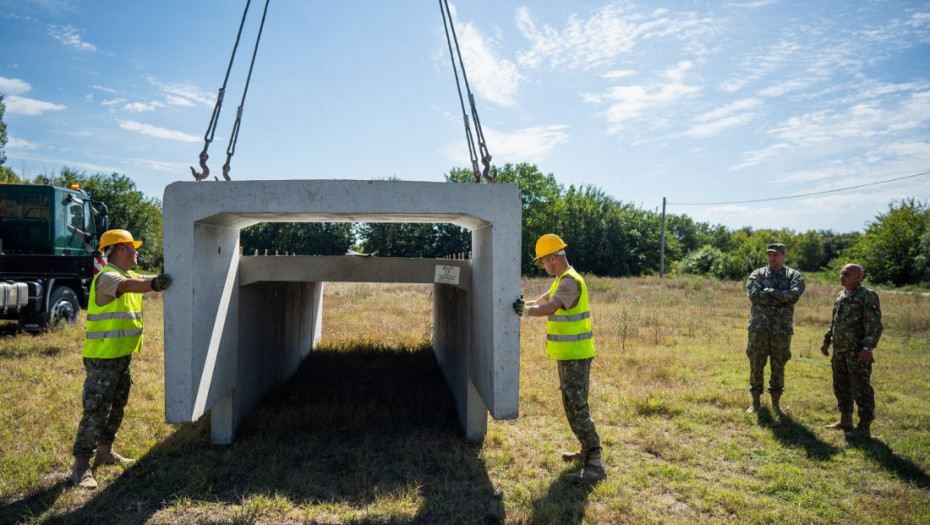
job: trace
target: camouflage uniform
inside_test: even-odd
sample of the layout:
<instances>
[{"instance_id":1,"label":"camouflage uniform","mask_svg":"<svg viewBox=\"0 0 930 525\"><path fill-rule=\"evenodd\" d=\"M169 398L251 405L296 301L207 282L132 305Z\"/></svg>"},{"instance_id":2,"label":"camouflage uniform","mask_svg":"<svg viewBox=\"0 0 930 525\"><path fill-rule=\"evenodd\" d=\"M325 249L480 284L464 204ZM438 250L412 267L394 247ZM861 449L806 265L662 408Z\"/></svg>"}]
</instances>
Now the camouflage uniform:
<instances>
[{"instance_id":1,"label":"camouflage uniform","mask_svg":"<svg viewBox=\"0 0 930 525\"><path fill-rule=\"evenodd\" d=\"M780 395L784 389L784 366L791 357L790 348L791 335L793 335L793 318L794 306L805 290L804 278L799 272L786 266L777 272L766 266L752 272L746 284L748 297L751 302L751 310L748 328L749 334L746 352L750 362L750 392L760 395L763 391L763 375L767 360L771 361L770 393Z\"/></svg>"},{"instance_id":2,"label":"camouflage uniform","mask_svg":"<svg viewBox=\"0 0 930 525\"><path fill-rule=\"evenodd\" d=\"M128 401L132 381L130 370L131 355L111 359L91 358L84 358L86 373L83 396L83 412L73 449L73 456L78 457L90 457L94 455L98 443L113 443L123 418L125 407Z\"/></svg>"},{"instance_id":3,"label":"camouflage uniform","mask_svg":"<svg viewBox=\"0 0 930 525\"><path fill-rule=\"evenodd\" d=\"M600 455L601 449L600 441L590 414L588 400L590 369L592 358L586 359L562 360L557 361L563 405L570 427L582 446L582 451L589 457L595 457Z\"/></svg>"},{"instance_id":4,"label":"camouflage uniform","mask_svg":"<svg viewBox=\"0 0 930 525\"><path fill-rule=\"evenodd\" d=\"M859 355L864 348L874 349L878 342L883 329L879 299L875 292L861 285L851 291L842 290L836 298L833 310L831 327L825 334L824 342L834 344L834 354L831 360L833 376L833 387L840 412L853 413L854 403L859 406L859 419L869 421L874 420L874 392L870 384L870 379L874 358L867 362L859 362Z\"/></svg>"}]
</instances>

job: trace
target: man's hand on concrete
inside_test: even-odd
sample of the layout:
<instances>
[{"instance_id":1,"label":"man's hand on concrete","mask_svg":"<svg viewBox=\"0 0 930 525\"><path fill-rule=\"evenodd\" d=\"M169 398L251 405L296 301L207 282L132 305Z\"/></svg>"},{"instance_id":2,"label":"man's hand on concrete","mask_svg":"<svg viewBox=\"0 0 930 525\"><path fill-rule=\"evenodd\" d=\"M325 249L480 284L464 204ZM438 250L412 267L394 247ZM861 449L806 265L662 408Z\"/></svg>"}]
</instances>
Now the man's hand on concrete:
<instances>
[{"instance_id":1,"label":"man's hand on concrete","mask_svg":"<svg viewBox=\"0 0 930 525\"><path fill-rule=\"evenodd\" d=\"M171 285L172 281L171 277L166 274L160 274L152 279L151 285L153 291L162 291L166 289Z\"/></svg>"},{"instance_id":2,"label":"man's hand on concrete","mask_svg":"<svg viewBox=\"0 0 930 525\"><path fill-rule=\"evenodd\" d=\"M529 309L526 304L526 302L521 295L521 297L513 303L513 308L516 314L522 317L527 317L529 314Z\"/></svg>"}]
</instances>

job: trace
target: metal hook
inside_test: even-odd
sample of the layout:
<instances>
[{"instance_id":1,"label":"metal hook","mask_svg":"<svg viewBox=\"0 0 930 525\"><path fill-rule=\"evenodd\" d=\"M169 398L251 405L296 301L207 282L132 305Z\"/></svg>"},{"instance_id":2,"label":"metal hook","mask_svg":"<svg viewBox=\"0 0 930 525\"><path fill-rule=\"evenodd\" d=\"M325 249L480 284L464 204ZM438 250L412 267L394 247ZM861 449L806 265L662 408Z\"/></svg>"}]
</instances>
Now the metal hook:
<instances>
[{"instance_id":1,"label":"metal hook","mask_svg":"<svg viewBox=\"0 0 930 525\"><path fill-rule=\"evenodd\" d=\"M228 174L230 170L230 165L228 161L223 167L222 170L224 178L227 181L231 181L231 179Z\"/></svg>"},{"instance_id":2,"label":"metal hook","mask_svg":"<svg viewBox=\"0 0 930 525\"><path fill-rule=\"evenodd\" d=\"M199 157L200 161L199 164L203 172L199 173L191 166L190 168L193 176L198 182L203 180L209 175L210 171L206 163L209 157L205 149L201 153Z\"/></svg>"},{"instance_id":3,"label":"metal hook","mask_svg":"<svg viewBox=\"0 0 930 525\"><path fill-rule=\"evenodd\" d=\"M484 167L482 174L482 177L487 181L492 183L495 181L497 173L495 169L493 176L489 174L491 166L490 165L491 157L492 156L488 155L482 158L482 163Z\"/></svg>"}]
</instances>

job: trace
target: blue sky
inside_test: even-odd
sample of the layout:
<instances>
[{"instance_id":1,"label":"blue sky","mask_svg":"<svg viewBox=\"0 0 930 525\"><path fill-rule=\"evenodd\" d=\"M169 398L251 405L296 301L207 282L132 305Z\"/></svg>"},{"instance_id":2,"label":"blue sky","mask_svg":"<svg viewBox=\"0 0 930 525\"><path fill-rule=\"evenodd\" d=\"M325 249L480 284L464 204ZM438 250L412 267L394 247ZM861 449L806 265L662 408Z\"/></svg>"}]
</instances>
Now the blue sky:
<instances>
[{"instance_id":1,"label":"blue sky","mask_svg":"<svg viewBox=\"0 0 930 525\"><path fill-rule=\"evenodd\" d=\"M657 210L665 196L670 203L746 201L830 190L930 172L930 2L761 0L740 2L505 1L454 2L456 29L490 151L496 164L530 162L567 185L594 184L618 200ZM167 183L191 178L219 87L222 83L245 1L0 0L0 93L4 94L9 139L6 165L21 175L56 174L64 165L84 171L128 174L147 195L160 198ZM230 176L234 179L369 179L395 176L405 180L441 181L450 168L468 166L468 152L438 2L327 2L307 0L273 0L249 88ZM930 202L930 175L848 191L780 201L702 206L670 204L668 211L731 227L861 230L892 202L908 197ZM264 1L252 4L210 155L211 171L220 174Z\"/></svg>"}]
</instances>

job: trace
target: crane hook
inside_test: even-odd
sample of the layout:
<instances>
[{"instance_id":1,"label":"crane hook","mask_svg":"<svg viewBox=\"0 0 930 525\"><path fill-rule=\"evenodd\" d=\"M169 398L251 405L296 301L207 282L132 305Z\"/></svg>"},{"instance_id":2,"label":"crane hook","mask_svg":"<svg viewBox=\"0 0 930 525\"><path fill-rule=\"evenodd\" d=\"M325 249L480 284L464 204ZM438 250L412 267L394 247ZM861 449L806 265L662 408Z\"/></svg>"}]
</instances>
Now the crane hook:
<instances>
[{"instance_id":1,"label":"crane hook","mask_svg":"<svg viewBox=\"0 0 930 525\"><path fill-rule=\"evenodd\" d=\"M199 164L203 172L199 173L191 166L190 168L193 176L198 182L203 180L209 175L210 171L206 163L209 157L205 149L200 155L199 158L200 159Z\"/></svg>"}]
</instances>

